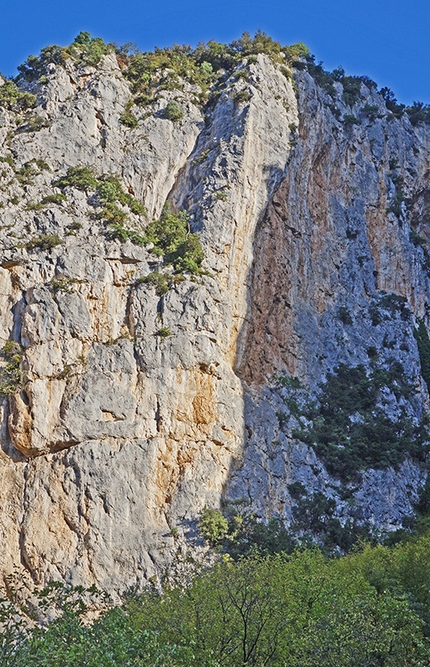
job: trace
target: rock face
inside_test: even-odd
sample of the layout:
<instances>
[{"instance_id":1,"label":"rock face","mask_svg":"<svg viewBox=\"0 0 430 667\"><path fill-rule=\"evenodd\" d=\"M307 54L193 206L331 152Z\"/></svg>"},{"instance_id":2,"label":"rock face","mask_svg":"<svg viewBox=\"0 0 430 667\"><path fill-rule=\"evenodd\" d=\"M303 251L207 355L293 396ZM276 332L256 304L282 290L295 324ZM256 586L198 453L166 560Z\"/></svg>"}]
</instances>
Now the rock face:
<instances>
[{"instance_id":1,"label":"rock face","mask_svg":"<svg viewBox=\"0 0 430 667\"><path fill-rule=\"evenodd\" d=\"M6 574L20 563L38 583L56 579L120 590L153 576L175 547L171 528L186 532L204 506L218 507L223 497L232 500L246 498L261 517L291 520L295 502L288 485L300 481L310 494L321 492L334 499L341 522L353 516L380 529L398 528L404 516L410 515L426 476L423 463L405 453L400 465L368 466L344 497L344 486L309 445L293 435L299 419L287 406L291 391L273 380L275 373L301 378L311 397L339 364L372 368L389 368L393 358L401 362L405 378L417 387L412 397L398 396L384 385L386 411L394 420L399 411L418 424L429 402L414 334L418 320L426 320L429 289L427 269L430 127L391 117L380 95L363 84L354 112L360 117L355 125L335 119L326 94L306 72L297 72L295 84L261 53L248 67L248 78L233 75L204 118L186 85L179 97L186 114L179 123L163 118L163 108L179 93L162 90L149 115L137 110L138 126L132 129L119 122L131 93L114 54L105 56L97 67L52 66L45 84L33 86L38 106L31 112L38 121L19 123L13 111L0 108L1 179L0 337L5 356L3 378L21 378L4 390L1 401L0 570ZM192 231L199 234L205 253L203 276L187 274L162 295L147 275L168 270L149 248L111 237L98 215L95 190L64 187L65 201L53 182L75 166L91 167L99 177L112 174L146 207L146 215L128 213L134 229L141 232L169 201L174 210L188 210ZM342 100L342 86L337 83L337 105L344 116L352 111ZM377 118L360 111L367 105L378 110Z\"/></svg>"}]
</instances>

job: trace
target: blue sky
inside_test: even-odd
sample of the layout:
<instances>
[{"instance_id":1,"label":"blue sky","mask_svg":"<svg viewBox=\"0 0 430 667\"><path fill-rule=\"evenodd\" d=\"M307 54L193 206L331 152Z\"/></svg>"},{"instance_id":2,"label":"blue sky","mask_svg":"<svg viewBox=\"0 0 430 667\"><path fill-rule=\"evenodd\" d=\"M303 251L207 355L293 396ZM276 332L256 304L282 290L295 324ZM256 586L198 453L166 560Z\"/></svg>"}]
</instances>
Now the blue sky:
<instances>
[{"instance_id":1,"label":"blue sky","mask_svg":"<svg viewBox=\"0 0 430 667\"><path fill-rule=\"evenodd\" d=\"M0 15L0 71L6 75L16 75L16 67L30 54L36 54L47 44L69 44L80 30L86 30L109 41L134 42L143 50L179 43L191 44L212 39L228 43L245 31L254 32L260 28L285 45L302 40L328 70L342 65L349 74L367 74L381 86L391 87L401 102L410 103L414 100L430 101L430 0L282 0L226 0L208 2L203 0L88 0L13 0L3 0Z\"/></svg>"}]
</instances>

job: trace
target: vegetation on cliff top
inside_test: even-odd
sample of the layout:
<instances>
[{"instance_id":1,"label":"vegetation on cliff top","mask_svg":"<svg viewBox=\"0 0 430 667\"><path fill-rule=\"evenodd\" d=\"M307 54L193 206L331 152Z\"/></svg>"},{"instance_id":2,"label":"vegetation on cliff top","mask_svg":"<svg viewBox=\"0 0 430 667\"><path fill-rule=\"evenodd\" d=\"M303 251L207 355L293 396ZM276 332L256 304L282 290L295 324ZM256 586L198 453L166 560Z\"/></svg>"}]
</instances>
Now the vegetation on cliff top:
<instances>
[{"instance_id":1,"label":"vegetation on cliff top","mask_svg":"<svg viewBox=\"0 0 430 667\"><path fill-rule=\"evenodd\" d=\"M152 52L142 52L133 44L129 43L122 46L104 42L100 37L93 37L87 32L80 32L70 46L50 45L41 50L39 56L29 56L25 62L18 67L19 73L15 80L8 80L0 89L0 106L31 108L36 102L35 96L18 88L16 84L20 81L46 83L50 65L66 66L68 59L82 66L96 66L104 55L114 52L131 88L132 97L120 121L129 128L136 128L139 119L131 112L132 105L145 106L157 100L160 90L183 90L185 81L196 88L194 101L198 104L210 101L209 91L216 97L218 84L224 85L226 78L245 58L250 65L260 53L269 56L287 77L291 79L294 68L308 71L318 84L335 100L337 95L335 83L341 84L343 103L351 107L362 101L361 85L376 90L377 84L366 76L348 76L341 66L331 72L324 69L322 62L317 63L315 57L303 43L283 45L260 30L252 37L247 31L237 40L224 44L211 40L206 43L199 43L194 50L191 46L175 44L171 47L157 48ZM412 124L430 123L430 106L418 101L408 106L399 103L390 89L384 86L379 91L391 116L396 119L407 113ZM377 117L378 108L367 104L360 111L372 121ZM353 114L345 114L343 120L348 126L360 122ZM341 120L341 113L334 102L330 107L337 119ZM175 120L179 118L176 112Z\"/></svg>"}]
</instances>

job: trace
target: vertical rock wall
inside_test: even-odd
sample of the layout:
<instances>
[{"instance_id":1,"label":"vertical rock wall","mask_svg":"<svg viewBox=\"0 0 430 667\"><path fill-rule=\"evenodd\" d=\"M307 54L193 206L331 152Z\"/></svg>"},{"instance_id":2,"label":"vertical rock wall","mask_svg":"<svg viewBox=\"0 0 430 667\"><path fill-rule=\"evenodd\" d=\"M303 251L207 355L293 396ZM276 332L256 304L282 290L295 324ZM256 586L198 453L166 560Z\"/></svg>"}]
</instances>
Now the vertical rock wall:
<instances>
[{"instance_id":1,"label":"vertical rock wall","mask_svg":"<svg viewBox=\"0 0 430 667\"><path fill-rule=\"evenodd\" d=\"M3 152L14 160L3 165L10 184L2 215L1 311L3 344L10 338L22 347L23 387L2 400L1 570L7 573L20 563L37 582L57 578L72 582L95 583L103 588L121 589L155 575L174 547L173 526L182 533L205 505L218 506L233 459L242 451L244 425L243 389L233 368L237 336L247 312L248 282L255 228L284 173L290 151L291 124L297 123L296 99L290 82L262 56L250 68L249 81L231 79L205 122L186 88L180 101L186 111L183 122L173 124L161 113L172 94L162 92L153 116L141 119L134 131L118 122L130 95L114 57L107 56L98 71L69 64L52 70L36 110L48 125L37 132L20 132L11 113L3 112ZM163 295L141 279L163 267L162 260L130 242L110 241L102 224L91 211L93 193L67 187L67 203L32 210L32 204L53 193L52 182L70 166L92 166L98 175L114 174L148 208L146 219L131 216L136 229L143 229L150 219L159 215L166 200L190 212L193 227L200 233L205 253L205 276L187 276ZM25 186L15 175L30 159L47 162ZM62 243L46 249L27 242L41 236L58 235ZM239 90L248 90L249 103L233 101Z\"/></svg>"},{"instance_id":2,"label":"vertical rock wall","mask_svg":"<svg viewBox=\"0 0 430 667\"><path fill-rule=\"evenodd\" d=\"M273 373L284 372L301 380L315 399L324 380L340 365L388 369L394 360L400 362L417 393L411 401L397 404L393 393L389 413L393 419L403 408L412 420L419 421L428 408L428 390L421 376L421 367L414 332L419 318L428 319L429 285L426 242L428 231L424 210L429 184L429 126L419 125L414 129L406 116L396 120L387 110L380 95L362 84L361 98L353 108L358 124L339 123L332 111L333 100L305 73L299 74L300 138L292 154L286 174L273 197L256 235L249 310L238 348L237 369L247 388L245 421L248 426L244 462L239 471L234 470L228 492L229 498L245 498L265 517L276 515L291 520L294 503L287 486L300 481L310 494L321 493L336 501L336 514L342 522L355 517L382 530L400 527L403 516L411 514L426 472L409 458L401 467L366 471L360 483L350 484L348 500L343 499L340 481L330 476L312 449L291 435L299 425L287 405L288 395L274 383ZM351 115L351 109L344 105L340 88L335 102L342 116ZM395 213L392 206L402 182L403 202ZM366 117L365 105L378 111L373 119ZM281 423L291 418L289 429Z\"/></svg>"},{"instance_id":3,"label":"vertical rock wall","mask_svg":"<svg viewBox=\"0 0 430 667\"><path fill-rule=\"evenodd\" d=\"M321 460L285 426L286 393L272 382L274 371L301 378L311 395L339 363L371 369L370 349L377 349L381 367L395 357L418 390L412 401L392 400L392 414L403 408L412 420L420 420L428 404L414 333L417 318L426 318L429 292L425 242L428 237L429 131L421 125L413 128L407 118L391 119L381 97L364 85L354 110L359 124L342 123L333 116L330 100L307 73L299 73L294 86L267 57L259 55L256 63L240 65L204 118L187 83L181 93L161 90L150 115L137 108L138 126L132 130L119 122L131 94L114 56L106 56L97 70L68 61L65 67L52 67L45 85L38 87L37 132L28 120L19 124L13 113L0 109L1 179L0 335L6 371L15 350L22 374L22 386L1 399L0 440L0 571L6 574L19 564L38 582L56 579L120 590L153 576L174 551L173 528L186 535L204 505L218 507L222 499L245 499L260 516L291 520L293 503L288 484L299 481L311 494L319 491L336 500L337 514L345 522L357 506L361 519L383 529L395 528L411 509L426 476L423 467L407 457L400 467L366 471L345 501L338 479L329 475ZM89 189L65 188L66 202L51 200L59 191L53 183L72 166L91 166L98 175L118 175L125 190L146 205L147 215L129 214L134 231L142 233L149 221L160 214L165 202L189 212L191 231L199 233L205 253L203 276L186 275L163 294L144 279L153 272L166 270L162 260L131 241L113 240L97 214L97 194ZM162 116L167 101L177 97L186 112L182 121L173 123ZM336 103L342 116L349 115L338 83ZM400 177L406 195L393 211ZM363 110L365 104L378 108L378 117L370 120Z\"/></svg>"}]
</instances>

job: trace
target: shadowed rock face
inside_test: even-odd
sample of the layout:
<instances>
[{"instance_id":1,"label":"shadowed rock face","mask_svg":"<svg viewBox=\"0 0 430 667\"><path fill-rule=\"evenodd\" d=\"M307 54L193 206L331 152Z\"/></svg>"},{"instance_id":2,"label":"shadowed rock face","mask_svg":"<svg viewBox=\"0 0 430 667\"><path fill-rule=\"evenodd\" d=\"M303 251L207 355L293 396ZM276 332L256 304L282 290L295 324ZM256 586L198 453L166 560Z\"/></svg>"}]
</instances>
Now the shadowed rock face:
<instances>
[{"instance_id":1,"label":"shadowed rock face","mask_svg":"<svg viewBox=\"0 0 430 667\"><path fill-rule=\"evenodd\" d=\"M419 236L428 239L429 131L425 125L412 128L408 119L389 120L381 97L364 86L355 113L365 104L378 105L381 118L349 127L334 119L326 95L306 73L297 74L297 98L290 81L262 54L250 67L249 81L233 80L204 119L187 88L181 93L185 116L174 124L159 113L178 93L163 91L150 117L140 117L138 127L130 130L119 122L131 93L114 56L109 55L95 68L54 67L38 95L37 113L49 122L37 132L20 132L13 113L0 108L0 154L14 159L0 164L5 188L1 190L0 339L20 344L22 385L1 399L0 503L1 569L6 574L19 562L38 581L58 579L119 590L153 576L174 551L173 526L185 531L204 506L218 506L223 495L229 499L247 498L261 516L291 519L292 501L287 484L300 480L310 493L320 491L336 499L340 519L349 518L352 504L341 499L339 480L329 474L311 447L296 439L278 413L288 411L283 390L272 383L273 372L284 371L303 380L311 394L339 363L371 369L370 346L378 349L380 366L398 358L408 379L420 388L413 399L390 402L393 417L403 408L411 419L420 420L428 401L413 333L416 319L426 317L428 293L425 246L410 241L411 223ZM67 201L38 208L33 205L59 191L51 183L72 166L91 166L99 176L113 174L147 208L146 216L129 213L130 223L138 232L170 202L174 208L187 210L204 247L206 275L186 277L160 296L153 284L139 280L163 268L163 262L143 247L110 239L103 222L96 217L96 193L66 187ZM409 513L426 476L419 464L407 457L400 467L366 471L351 492L364 520L390 530ZM396 194L394 177L402 177L405 196L400 212L387 212ZM25 183L16 176L31 159L46 162ZM407 298L402 308L388 307L383 291ZM234 102L234 93L246 87L248 102ZM41 238L59 236L60 244L42 247ZM338 106L343 114L350 114L339 93ZM375 326L375 307L383 314Z\"/></svg>"}]
</instances>

